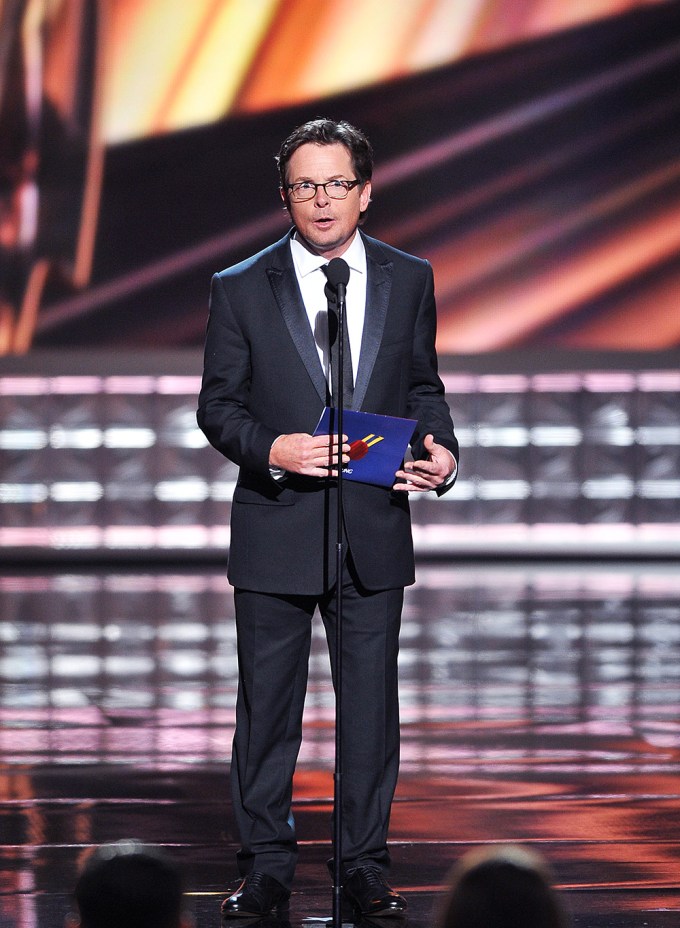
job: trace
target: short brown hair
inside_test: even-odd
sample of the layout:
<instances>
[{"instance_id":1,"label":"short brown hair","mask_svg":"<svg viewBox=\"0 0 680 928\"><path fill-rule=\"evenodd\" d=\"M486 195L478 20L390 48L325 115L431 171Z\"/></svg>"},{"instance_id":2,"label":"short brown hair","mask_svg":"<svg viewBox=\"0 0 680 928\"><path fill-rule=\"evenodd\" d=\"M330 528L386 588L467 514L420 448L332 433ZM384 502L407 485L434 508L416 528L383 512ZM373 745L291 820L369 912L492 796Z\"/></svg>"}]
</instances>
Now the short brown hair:
<instances>
[{"instance_id":1,"label":"short brown hair","mask_svg":"<svg viewBox=\"0 0 680 928\"><path fill-rule=\"evenodd\" d=\"M276 157L279 173L281 187L285 189L287 181L286 173L288 164L294 152L305 143L325 145L339 143L344 145L350 153L356 177L363 183L371 179L373 170L373 149L367 138L361 131L345 121L335 121L325 118L319 118L304 123L292 131L282 144Z\"/></svg>"}]
</instances>

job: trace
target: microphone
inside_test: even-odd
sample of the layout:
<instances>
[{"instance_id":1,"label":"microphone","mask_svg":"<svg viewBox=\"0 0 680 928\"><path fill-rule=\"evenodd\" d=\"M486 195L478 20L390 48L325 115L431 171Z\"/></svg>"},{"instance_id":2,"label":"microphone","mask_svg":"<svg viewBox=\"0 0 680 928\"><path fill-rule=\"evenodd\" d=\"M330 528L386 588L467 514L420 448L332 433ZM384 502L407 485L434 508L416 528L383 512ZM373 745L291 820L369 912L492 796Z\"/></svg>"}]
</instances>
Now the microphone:
<instances>
[{"instance_id":1,"label":"microphone","mask_svg":"<svg viewBox=\"0 0 680 928\"><path fill-rule=\"evenodd\" d=\"M331 288L337 295L337 299L338 303L344 303L345 299L345 290L349 280L350 272L349 266L345 260L339 257L334 257L324 268L328 282Z\"/></svg>"}]
</instances>

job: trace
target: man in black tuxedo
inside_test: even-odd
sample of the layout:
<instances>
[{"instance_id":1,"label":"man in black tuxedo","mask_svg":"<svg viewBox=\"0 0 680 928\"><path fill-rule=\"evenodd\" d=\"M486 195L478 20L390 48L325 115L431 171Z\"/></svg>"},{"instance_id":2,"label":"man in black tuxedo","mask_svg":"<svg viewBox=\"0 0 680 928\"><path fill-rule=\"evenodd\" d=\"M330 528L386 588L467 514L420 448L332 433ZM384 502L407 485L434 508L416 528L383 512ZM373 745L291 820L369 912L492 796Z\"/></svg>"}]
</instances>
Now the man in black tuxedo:
<instances>
[{"instance_id":1,"label":"man in black tuxedo","mask_svg":"<svg viewBox=\"0 0 680 928\"><path fill-rule=\"evenodd\" d=\"M432 270L428 262L399 251L358 231L371 197L372 149L364 135L348 123L319 119L293 130L278 154L282 198L294 226L281 241L213 278L198 423L214 447L241 467L233 498L228 576L234 587L240 676L231 772L233 806L242 844L237 860L244 882L222 905L227 917L262 915L287 905L297 855L296 836L291 812L292 780L300 744L313 611L319 608L334 661L336 582L343 584L342 755L343 759L342 862L344 899L363 915L400 915L407 904L385 881L388 865L387 832L399 761L397 658L403 588L415 581L408 492L446 492L456 477L458 449L435 354L436 313ZM411 443L413 459L396 472L392 489L346 480L343 487L343 532L346 554L340 579L335 574L337 443L328 436L312 435L333 383L328 348L326 264L340 255L350 268L346 307L352 409L418 420ZM349 446L344 442L341 453L347 462Z\"/></svg>"}]
</instances>

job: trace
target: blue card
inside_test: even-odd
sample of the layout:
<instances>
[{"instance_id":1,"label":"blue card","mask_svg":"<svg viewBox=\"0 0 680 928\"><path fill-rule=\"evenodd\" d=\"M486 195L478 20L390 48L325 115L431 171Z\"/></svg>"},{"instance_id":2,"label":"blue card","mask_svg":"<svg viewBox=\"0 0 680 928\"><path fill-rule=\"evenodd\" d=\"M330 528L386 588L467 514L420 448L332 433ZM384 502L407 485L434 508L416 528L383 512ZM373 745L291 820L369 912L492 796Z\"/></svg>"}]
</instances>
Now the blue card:
<instances>
[{"instance_id":1,"label":"blue card","mask_svg":"<svg viewBox=\"0 0 680 928\"><path fill-rule=\"evenodd\" d=\"M344 410L343 415L343 432L347 435L350 446L350 462L343 467L343 479L351 480L387 487L394 486L396 471L400 469L410 440L417 424L415 420L349 410ZM314 435L337 433L337 409L325 407L315 430Z\"/></svg>"}]
</instances>

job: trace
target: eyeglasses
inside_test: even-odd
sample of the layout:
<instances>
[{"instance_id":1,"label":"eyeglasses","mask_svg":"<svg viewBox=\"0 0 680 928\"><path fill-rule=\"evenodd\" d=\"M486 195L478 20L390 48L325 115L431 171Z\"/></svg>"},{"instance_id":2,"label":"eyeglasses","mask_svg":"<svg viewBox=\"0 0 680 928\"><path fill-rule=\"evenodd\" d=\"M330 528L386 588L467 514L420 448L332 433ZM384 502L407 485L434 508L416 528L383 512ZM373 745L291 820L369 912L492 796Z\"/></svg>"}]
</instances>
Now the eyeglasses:
<instances>
[{"instance_id":1,"label":"eyeglasses","mask_svg":"<svg viewBox=\"0 0 680 928\"><path fill-rule=\"evenodd\" d=\"M318 188L322 188L327 196L333 199L346 199L350 190L362 182L357 179L348 181L336 179L323 183L314 183L310 181L305 181L286 185L286 188L292 200L297 202L306 201L312 199L316 196Z\"/></svg>"}]
</instances>

